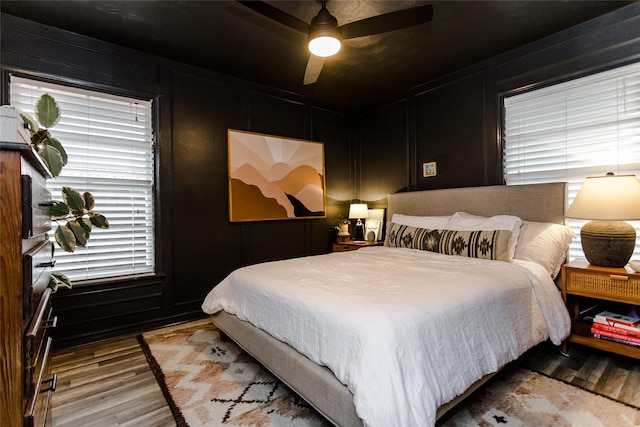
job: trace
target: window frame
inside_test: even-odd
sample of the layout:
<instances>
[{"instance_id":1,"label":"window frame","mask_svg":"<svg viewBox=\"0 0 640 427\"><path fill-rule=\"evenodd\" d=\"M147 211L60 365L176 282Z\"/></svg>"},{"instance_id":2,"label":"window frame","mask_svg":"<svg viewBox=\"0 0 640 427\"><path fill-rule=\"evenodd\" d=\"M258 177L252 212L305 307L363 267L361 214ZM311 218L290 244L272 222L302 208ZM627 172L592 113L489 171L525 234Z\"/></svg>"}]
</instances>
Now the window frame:
<instances>
[{"instance_id":1,"label":"window frame","mask_svg":"<svg viewBox=\"0 0 640 427\"><path fill-rule=\"evenodd\" d=\"M497 100L498 124L497 134L498 162L498 176L503 185L507 185L505 171L505 149L506 145L505 126L506 118L505 99L511 97L543 89L557 85L592 76L636 64L640 67L640 62L636 59L608 65L608 66L593 69L580 73L547 79L533 84L525 85L515 88L498 92ZM584 258L580 241L580 231L581 225L577 228L573 225L575 236L570 246L569 254L571 250L580 252L582 258ZM627 221L635 227L637 233L636 246L632 260L638 251L640 238L640 221ZM582 223L589 222L585 220L576 220L570 219L570 221ZM571 204L568 199L566 209L568 209ZM617 170L614 171L617 175Z\"/></svg>"},{"instance_id":2,"label":"window frame","mask_svg":"<svg viewBox=\"0 0 640 427\"><path fill-rule=\"evenodd\" d=\"M160 278L165 277L162 249L161 207L162 203L160 188L161 176L160 166L161 154L160 143L161 95L157 93L126 89L83 80L67 78L40 73L33 73L8 67L2 69L2 97L6 104L10 103L10 91L11 77L15 77L47 84L59 85L81 90L98 92L110 95L135 99L145 99L151 102L152 161L153 165L153 182L151 187L153 208L154 266L153 271L136 274L107 277L73 281L74 288L93 285L112 284L143 281L153 277ZM62 250L56 246L57 251ZM90 188L85 190L91 192Z\"/></svg>"}]
</instances>

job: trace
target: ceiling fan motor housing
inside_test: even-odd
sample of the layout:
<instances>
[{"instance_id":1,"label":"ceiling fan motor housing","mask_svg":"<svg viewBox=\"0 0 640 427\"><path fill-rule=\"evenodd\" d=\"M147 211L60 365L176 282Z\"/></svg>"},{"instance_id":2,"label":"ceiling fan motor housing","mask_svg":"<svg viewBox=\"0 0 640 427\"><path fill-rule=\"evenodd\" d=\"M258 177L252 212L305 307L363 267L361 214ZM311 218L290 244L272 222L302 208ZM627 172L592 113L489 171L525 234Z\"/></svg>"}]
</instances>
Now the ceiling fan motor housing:
<instances>
[{"instance_id":1,"label":"ceiling fan motor housing","mask_svg":"<svg viewBox=\"0 0 640 427\"><path fill-rule=\"evenodd\" d=\"M337 19L329 13L327 9L323 7L311 21L309 32L309 41L318 37L332 37L341 40L341 35L338 26Z\"/></svg>"}]
</instances>

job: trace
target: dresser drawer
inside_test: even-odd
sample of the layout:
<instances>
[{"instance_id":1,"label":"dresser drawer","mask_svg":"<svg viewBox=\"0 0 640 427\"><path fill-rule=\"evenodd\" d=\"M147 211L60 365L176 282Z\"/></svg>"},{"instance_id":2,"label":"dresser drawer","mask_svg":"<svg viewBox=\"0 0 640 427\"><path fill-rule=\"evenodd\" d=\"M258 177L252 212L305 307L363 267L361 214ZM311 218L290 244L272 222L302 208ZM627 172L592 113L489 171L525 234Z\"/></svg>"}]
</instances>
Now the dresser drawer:
<instances>
[{"instance_id":1,"label":"dresser drawer","mask_svg":"<svg viewBox=\"0 0 640 427\"><path fill-rule=\"evenodd\" d=\"M24 342L25 368L32 368L36 366L38 361L38 357L42 354L42 350L51 332L57 325L57 318L53 316L52 301L53 301L51 288L47 288L41 297L40 302L33 316L25 334Z\"/></svg>"},{"instance_id":2,"label":"dresser drawer","mask_svg":"<svg viewBox=\"0 0 640 427\"><path fill-rule=\"evenodd\" d=\"M35 367L28 372L32 379L32 388L26 392L27 399L27 403L24 416L24 427L39 426L37 427L48 425L49 418L51 413L50 407L52 394L56 387L57 377L54 373L52 376L50 371L51 363L51 355L52 339L47 337L43 350L42 355ZM28 378L25 382L29 383Z\"/></svg>"},{"instance_id":3,"label":"dresser drawer","mask_svg":"<svg viewBox=\"0 0 640 427\"><path fill-rule=\"evenodd\" d=\"M38 352L32 356L32 367L26 364L24 365L25 385L25 395L28 396L34 395L47 374L46 371L50 362L49 358L51 350L52 341L52 337L48 336L43 338L45 339L37 346L39 347Z\"/></svg>"},{"instance_id":4,"label":"dresser drawer","mask_svg":"<svg viewBox=\"0 0 640 427\"><path fill-rule=\"evenodd\" d=\"M52 267L56 264L53 259L54 247L52 242L44 240L30 250L26 252L23 256L23 326L26 327L40 301L42 295L48 287L49 280L51 275Z\"/></svg>"},{"instance_id":5,"label":"dresser drawer","mask_svg":"<svg viewBox=\"0 0 640 427\"><path fill-rule=\"evenodd\" d=\"M51 207L51 194L46 188L46 180L40 176L33 177L29 175L22 175L22 210L23 214L22 221L22 235L23 239L27 239L44 234L51 229L51 217L50 213Z\"/></svg>"},{"instance_id":6,"label":"dresser drawer","mask_svg":"<svg viewBox=\"0 0 640 427\"><path fill-rule=\"evenodd\" d=\"M566 292L570 294L587 294L594 297L601 296L605 296L610 299L615 299L623 302L640 303L640 276L627 274L614 274L598 273L591 271L586 271L566 269Z\"/></svg>"}]
</instances>

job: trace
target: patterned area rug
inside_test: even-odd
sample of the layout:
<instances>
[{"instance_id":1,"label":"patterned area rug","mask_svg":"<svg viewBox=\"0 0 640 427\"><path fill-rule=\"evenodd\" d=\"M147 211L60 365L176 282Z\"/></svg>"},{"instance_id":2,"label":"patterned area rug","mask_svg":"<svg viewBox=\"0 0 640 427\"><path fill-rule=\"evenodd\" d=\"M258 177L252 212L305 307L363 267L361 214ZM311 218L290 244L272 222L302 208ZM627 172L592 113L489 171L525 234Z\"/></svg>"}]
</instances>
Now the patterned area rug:
<instances>
[{"instance_id":1,"label":"patterned area rug","mask_svg":"<svg viewBox=\"0 0 640 427\"><path fill-rule=\"evenodd\" d=\"M640 426L640 411L613 400L528 370L512 366L507 366L476 393L445 416L439 425L443 427L464 426L555 426L605 427Z\"/></svg>"},{"instance_id":2,"label":"patterned area rug","mask_svg":"<svg viewBox=\"0 0 640 427\"><path fill-rule=\"evenodd\" d=\"M232 342L220 342L218 331L209 319L205 319L145 333L138 338L179 426L201 427L238 426L326 427L331 426L314 409Z\"/></svg>"},{"instance_id":3,"label":"patterned area rug","mask_svg":"<svg viewBox=\"0 0 640 427\"><path fill-rule=\"evenodd\" d=\"M318 413L233 343L220 341L218 332L209 320L205 319L145 333L138 338L174 414L178 426L202 427L209 426L325 426L329 425ZM477 392L445 416L437 425L442 426L635 426L640 425L640 410L525 369L509 365Z\"/></svg>"}]
</instances>

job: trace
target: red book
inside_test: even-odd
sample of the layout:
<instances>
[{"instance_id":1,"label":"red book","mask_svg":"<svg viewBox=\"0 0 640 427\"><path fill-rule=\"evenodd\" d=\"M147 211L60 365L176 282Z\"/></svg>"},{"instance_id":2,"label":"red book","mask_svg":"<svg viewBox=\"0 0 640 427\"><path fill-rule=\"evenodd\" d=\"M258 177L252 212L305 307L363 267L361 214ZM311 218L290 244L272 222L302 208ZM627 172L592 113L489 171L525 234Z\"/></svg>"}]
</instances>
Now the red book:
<instances>
[{"instance_id":1,"label":"red book","mask_svg":"<svg viewBox=\"0 0 640 427\"><path fill-rule=\"evenodd\" d=\"M617 334L592 327L591 332L593 336L597 338L610 339L617 342L625 343L636 346L640 346L640 338L635 338L630 336Z\"/></svg>"},{"instance_id":2,"label":"red book","mask_svg":"<svg viewBox=\"0 0 640 427\"><path fill-rule=\"evenodd\" d=\"M594 322L591 329L596 329L630 337L640 338L640 330L625 329L598 322Z\"/></svg>"}]
</instances>

